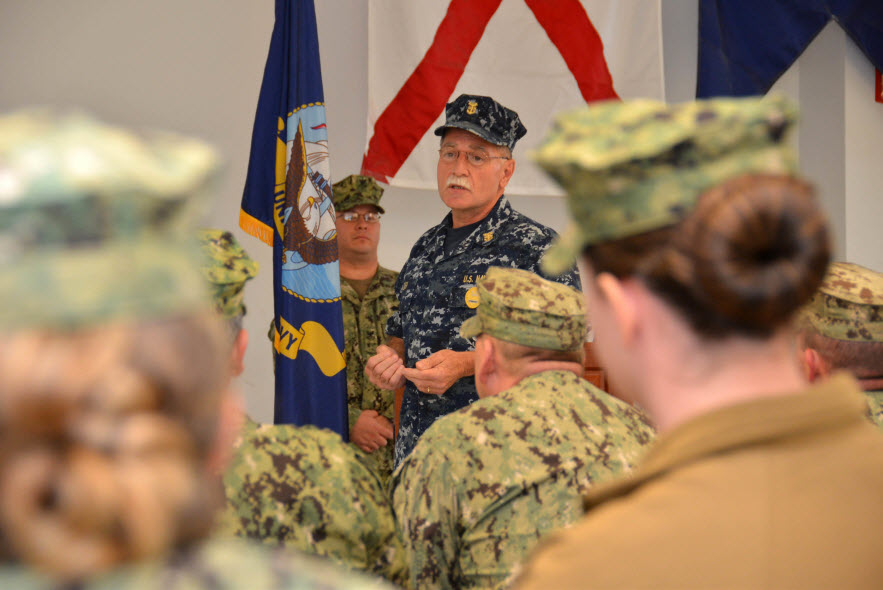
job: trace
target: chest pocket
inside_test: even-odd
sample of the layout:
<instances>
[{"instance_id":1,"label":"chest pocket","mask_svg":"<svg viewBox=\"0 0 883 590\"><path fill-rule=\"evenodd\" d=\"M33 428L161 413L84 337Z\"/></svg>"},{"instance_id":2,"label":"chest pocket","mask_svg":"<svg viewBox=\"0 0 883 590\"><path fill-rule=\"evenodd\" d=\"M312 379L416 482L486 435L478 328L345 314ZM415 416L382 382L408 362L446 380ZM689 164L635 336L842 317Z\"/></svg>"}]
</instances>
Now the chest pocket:
<instances>
[{"instance_id":1,"label":"chest pocket","mask_svg":"<svg viewBox=\"0 0 883 590\"><path fill-rule=\"evenodd\" d=\"M474 341L464 339L459 336L459 328L465 320L476 314L480 299L477 286L475 282L476 277L482 277L482 273L472 277L472 282L462 282L453 287L447 299L450 312L450 320L454 328L453 340L450 347L454 350L470 350L474 348Z\"/></svg>"}]
</instances>

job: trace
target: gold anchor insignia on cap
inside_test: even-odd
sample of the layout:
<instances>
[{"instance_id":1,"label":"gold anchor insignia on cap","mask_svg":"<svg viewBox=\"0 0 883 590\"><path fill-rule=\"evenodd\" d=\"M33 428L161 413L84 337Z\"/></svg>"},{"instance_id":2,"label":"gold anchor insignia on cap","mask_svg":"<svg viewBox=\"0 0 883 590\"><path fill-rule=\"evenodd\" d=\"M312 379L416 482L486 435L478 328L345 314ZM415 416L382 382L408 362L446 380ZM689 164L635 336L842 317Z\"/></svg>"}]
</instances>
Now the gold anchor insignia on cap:
<instances>
[{"instance_id":1,"label":"gold anchor insignia on cap","mask_svg":"<svg viewBox=\"0 0 883 590\"><path fill-rule=\"evenodd\" d=\"M467 102L467 108L466 113L470 115L476 114L477 110L477 101L471 100Z\"/></svg>"},{"instance_id":2,"label":"gold anchor insignia on cap","mask_svg":"<svg viewBox=\"0 0 883 590\"><path fill-rule=\"evenodd\" d=\"M495 233L491 232L487 232L483 234L483 240L485 243L490 242L493 238Z\"/></svg>"}]
</instances>

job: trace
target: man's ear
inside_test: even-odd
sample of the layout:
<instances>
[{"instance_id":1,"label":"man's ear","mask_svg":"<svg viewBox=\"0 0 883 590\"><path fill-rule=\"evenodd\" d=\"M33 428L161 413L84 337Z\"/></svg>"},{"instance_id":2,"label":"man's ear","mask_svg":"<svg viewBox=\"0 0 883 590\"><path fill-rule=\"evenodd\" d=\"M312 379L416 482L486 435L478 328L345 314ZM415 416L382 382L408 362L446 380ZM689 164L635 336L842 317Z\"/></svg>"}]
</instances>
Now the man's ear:
<instances>
[{"instance_id":1,"label":"man's ear","mask_svg":"<svg viewBox=\"0 0 883 590\"><path fill-rule=\"evenodd\" d=\"M243 328L239 332L233 343L230 359L231 374L235 377L241 375L244 370L244 357L248 344L249 337L247 330Z\"/></svg>"},{"instance_id":2,"label":"man's ear","mask_svg":"<svg viewBox=\"0 0 883 590\"><path fill-rule=\"evenodd\" d=\"M802 351L803 363L806 377L810 383L828 376L830 372L830 368L818 352L817 350L807 347Z\"/></svg>"},{"instance_id":3,"label":"man's ear","mask_svg":"<svg viewBox=\"0 0 883 590\"><path fill-rule=\"evenodd\" d=\"M489 392L492 380L497 370L497 366L494 343L492 339L480 335L476 341L475 354L475 377L476 386L480 396L483 397L490 394Z\"/></svg>"},{"instance_id":4,"label":"man's ear","mask_svg":"<svg viewBox=\"0 0 883 590\"><path fill-rule=\"evenodd\" d=\"M601 273L595 279L597 287L609 306L622 342L627 345L633 341L637 333L637 305L627 284L609 273Z\"/></svg>"},{"instance_id":5,"label":"man's ear","mask_svg":"<svg viewBox=\"0 0 883 590\"><path fill-rule=\"evenodd\" d=\"M241 428L244 418L244 412L242 408L242 401L236 393L228 389L221 397L218 419L218 424L214 440L206 458L206 468L209 474L215 475L223 473L229 463L233 453L233 445L237 435Z\"/></svg>"},{"instance_id":6,"label":"man's ear","mask_svg":"<svg viewBox=\"0 0 883 590\"><path fill-rule=\"evenodd\" d=\"M503 176L500 181L500 190L504 190L508 183L511 179L514 173L515 167L515 160L511 158L504 161Z\"/></svg>"}]
</instances>

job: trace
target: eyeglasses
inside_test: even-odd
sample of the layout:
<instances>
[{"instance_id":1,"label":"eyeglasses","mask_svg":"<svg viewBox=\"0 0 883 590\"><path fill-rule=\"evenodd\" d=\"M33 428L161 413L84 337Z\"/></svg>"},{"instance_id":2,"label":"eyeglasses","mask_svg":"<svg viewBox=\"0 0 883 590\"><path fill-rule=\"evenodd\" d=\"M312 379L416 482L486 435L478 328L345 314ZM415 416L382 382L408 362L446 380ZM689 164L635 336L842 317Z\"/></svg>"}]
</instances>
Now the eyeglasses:
<instances>
[{"instance_id":1,"label":"eyeglasses","mask_svg":"<svg viewBox=\"0 0 883 590\"><path fill-rule=\"evenodd\" d=\"M381 214L377 212L370 212L361 214L354 211L345 211L337 214L337 218L341 218L345 221L350 222L358 221L360 217L364 219L366 223L379 223L381 216Z\"/></svg>"},{"instance_id":2,"label":"eyeglasses","mask_svg":"<svg viewBox=\"0 0 883 590\"><path fill-rule=\"evenodd\" d=\"M449 163L453 163L457 161L461 153L465 155L468 163L474 167L481 167L493 159L500 159L507 160L511 158L504 156L491 156L480 152L464 151L451 148L440 148L439 153L440 162Z\"/></svg>"}]
</instances>

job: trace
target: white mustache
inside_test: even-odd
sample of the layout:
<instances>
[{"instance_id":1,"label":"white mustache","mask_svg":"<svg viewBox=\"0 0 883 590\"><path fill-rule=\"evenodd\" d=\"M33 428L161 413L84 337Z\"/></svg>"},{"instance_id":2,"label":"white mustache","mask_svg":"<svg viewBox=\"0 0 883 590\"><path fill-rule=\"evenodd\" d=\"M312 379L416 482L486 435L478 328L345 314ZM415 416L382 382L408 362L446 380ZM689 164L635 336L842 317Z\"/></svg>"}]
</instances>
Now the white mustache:
<instances>
[{"instance_id":1,"label":"white mustache","mask_svg":"<svg viewBox=\"0 0 883 590\"><path fill-rule=\"evenodd\" d=\"M446 184L447 187L454 186L461 187L467 190L472 190L471 182L467 178L458 176L454 174L450 174L447 179Z\"/></svg>"}]
</instances>

